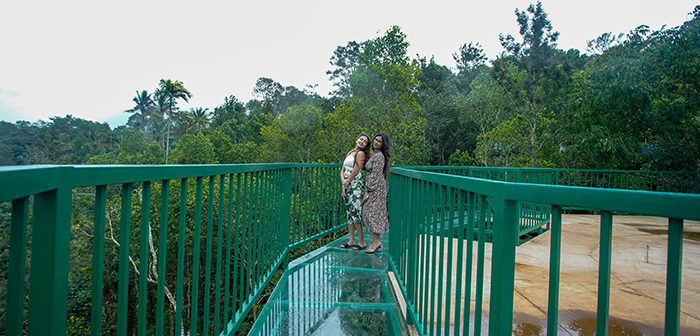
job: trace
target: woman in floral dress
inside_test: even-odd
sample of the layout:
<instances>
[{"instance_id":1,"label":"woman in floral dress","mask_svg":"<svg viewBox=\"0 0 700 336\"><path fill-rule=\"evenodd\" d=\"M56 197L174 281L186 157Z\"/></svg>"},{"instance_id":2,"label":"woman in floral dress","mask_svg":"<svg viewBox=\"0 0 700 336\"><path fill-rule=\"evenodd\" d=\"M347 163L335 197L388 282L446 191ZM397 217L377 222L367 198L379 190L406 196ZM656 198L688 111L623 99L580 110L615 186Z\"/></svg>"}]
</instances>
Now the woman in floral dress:
<instances>
[{"instance_id":1,"label":"woman in floral dress","mask_svg":"<svg viewBox=\"0 0 700 336\"><path fill-rule=\"evenodd\" d=\"M362 205L362 198L364 190L364 180L361 171L369 155L370 139L367 134L362 133L357 139L355 148L347 154L341 169L342 195L345 204L349 233L349 241L341 245L342 248L352 248L356 250L362 249L366 247L363 234L361 217ZM355 245L355 230L357 230L359 244Z\"/></svg>"},{"instance_id":2,"label":"woman in floral dress","mask_svg":"<svg viewBox=\"0 0 700 336\"><path fill-rule=\"evenodd\" d=\"M365 252L372 253L382 249L380 238L382 234L388 231L387 200L388 191L387 184L390 162L390 145L388 135L381 133L376 135L372 143L373 152L370 157L365 166L367 171L366 184L363 200L363 222L365 226L372 234L372 242L370 246Z\"/></svg>"}]
</instances>

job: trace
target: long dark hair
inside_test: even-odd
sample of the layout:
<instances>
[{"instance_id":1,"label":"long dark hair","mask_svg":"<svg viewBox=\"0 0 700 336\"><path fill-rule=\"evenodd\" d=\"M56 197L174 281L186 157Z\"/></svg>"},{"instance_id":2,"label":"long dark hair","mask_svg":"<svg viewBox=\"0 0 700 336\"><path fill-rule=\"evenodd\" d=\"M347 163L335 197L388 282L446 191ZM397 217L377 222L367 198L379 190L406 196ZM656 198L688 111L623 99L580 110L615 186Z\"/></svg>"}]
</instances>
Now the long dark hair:
<instances>
[{"instance_id":1,"label":"long dark hair","mask_svg":"<svg viewBox=\"0 0 700 336\"><path fill-rule=\"evenodd\" d=\"M389 138L387 134L385 133L379 133L373 138L372 143L376 137L382 137L382 144L381 151L385 158L385 160L383 170L383 174L385 178L388 178L390 167L391 147Z\"/></svg>"},{"instance_id":2,"label":"long dark hair","mask_svg":"<svg viewBox=\"0 0 700 336\"><path fill-rule=\"evenodd\" d=\"M361 149L365 154L366 161L368 157L369 159L370 154L370 150L373 140L369 135L363 132L361 132L361 133L358 137L358 139L363 136L367 138L367 143L365 147L366 148Z\"/></svg>"}]
</instances>

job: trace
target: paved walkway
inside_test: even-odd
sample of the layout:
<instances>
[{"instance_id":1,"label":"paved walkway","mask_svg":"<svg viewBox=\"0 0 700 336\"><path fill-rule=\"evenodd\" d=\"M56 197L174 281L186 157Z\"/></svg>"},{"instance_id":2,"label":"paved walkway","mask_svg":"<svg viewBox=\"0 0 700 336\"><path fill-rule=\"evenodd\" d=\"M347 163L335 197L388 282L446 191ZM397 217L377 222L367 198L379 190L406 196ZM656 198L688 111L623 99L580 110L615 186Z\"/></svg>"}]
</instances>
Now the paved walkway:
<instances>
[{"instance_id":1,"label":"paved walkway","mask_svg":"<svg viewBox=\"0 0 700 336\"><path fill-rule=\"evenodd\" d=\"M668 220L664 218L633 216L615 216L613 220L613 247L611 281L610 314L611 335L662 335L664 323L667 246L667 234ZM597 302L598 262L600 228L598 215L565 215L563 219L560 300L560 334L591 335L595 332L595 315ZM541 330L547 309L547 298L550 234L547 233L517 248L515 311L524 315L516 316L522 329ZM684 239L683 250L681 321L681 331L690 335L700 335L700 243L697 239L700 235L700 222L686 221L684 233L696 239Z\"/></svg>"},{"instance_id":2,"label":"paved walkway","mask_svg":"<svg viewBox=\"0 0 700 336\"><path fill-rule=\"evenodd\" d=\"M661 218L634 216L615 216L613 226L613 245L610 303L610 335L663 335L667 247L667 219ZM559 313L559 335L595 335L596 322L600 217L595 215L564 215L563 221ZM548 290L550 233L548 232L517 248L514 306L514 335L545 335ZM700 232L700 222L686 221L684 232L695 239L684 239L681 319L681 333L688 335L700 335ZM491 244L486 244L485 276L490 276L491 254ZM484 287L484 310L488 311L489 283L486 279ZM482 334L487 334L488 327L485 323ZM473 308L475 296L473 292L471 298ZM488 321L487 312L482 320Z\"/></svg>"}]
</instances>

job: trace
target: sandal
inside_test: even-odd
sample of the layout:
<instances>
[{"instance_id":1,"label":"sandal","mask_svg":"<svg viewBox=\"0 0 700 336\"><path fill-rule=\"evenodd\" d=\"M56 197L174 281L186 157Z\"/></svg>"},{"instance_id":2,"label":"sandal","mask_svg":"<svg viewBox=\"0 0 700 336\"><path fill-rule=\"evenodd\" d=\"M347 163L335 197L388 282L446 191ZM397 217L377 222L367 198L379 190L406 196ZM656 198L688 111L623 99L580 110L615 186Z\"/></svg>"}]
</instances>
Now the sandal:
<instances>
[{"instance_id":1,"label":"sandal","mask_svg":"<svg viewBox=\"0 0 700 336\"><path fill-rule=\"evenodd\" d=\"M367 247L366 243L364 246L362 246L358 244L359 245L355 245L351 248L354 250L361 250L366 248Z\"/></svg>"},{"instance_id":2,"label":"sandal","mask_svg":"<svg viewBox=\"0 0 700 336\"><path fill-rule=\"evenodd\" d=\"M351 248L357 245L347 243L343 243L345 244L340 245L340 247L345 249L346 248Z\"/></svg>"},{"instance_id":3,"label":"sandal","mask_svg":"<svg viewBox=\"0 0 700 336\"><path fill-rule=\"evenodd\" d=\"M381 243L378 247L373 250L371 248L366 250L365 252L370 254L378 251L380 251L384 248L383 247Z\"/></svg>"}]
</instances>

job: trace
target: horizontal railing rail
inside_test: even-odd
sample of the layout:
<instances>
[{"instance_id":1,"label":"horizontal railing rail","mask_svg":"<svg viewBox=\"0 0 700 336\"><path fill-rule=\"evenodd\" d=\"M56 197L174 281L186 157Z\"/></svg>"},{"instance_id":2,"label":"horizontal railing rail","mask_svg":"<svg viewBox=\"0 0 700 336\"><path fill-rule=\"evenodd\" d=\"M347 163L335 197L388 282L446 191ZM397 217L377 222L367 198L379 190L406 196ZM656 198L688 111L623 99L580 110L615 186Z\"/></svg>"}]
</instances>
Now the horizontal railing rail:
<instances>
[{"instance_id":1,"label":"horizontal railing rail","mask_svg":"<svg viewBox=\"0 0 700 336\"><path fill-rule=\"evenodd\" d=\"M0 202L11 202L10 223L2 223L8 229L9 251L7 277L6 293L3 329L7 335L63 335L79 331L84 334L145 335L148 329L160 335L234 334L277 269L286 262L290 250L342 228L339 176L340 165L251 164L246 165L134 166L28 166L0 168ZM84 294L75 295L75 288L82 288Z\"/></svg>"},{"instance_id":2,"label":"horizontal railing rail","mask_svg":"<svg viewBox=\"0 0 700 336\"><path fill-rule=\"evenodd\" d=\"M516 168L494 167L448 166L404 166L403 168L477 178L507 182L513 182L586 187L664 192L685 193L696 194L700 193L700 171L691 172L637 171L611 170L594 170L551 168Z\"/></svg>"},{"instance_id":3,"label":"horizontal railing rail","mask_svg":"<svg viewBox=\"0 0 700 336\"><path fill-rule=\"evenodd\" d=\"M547 316L547 335L556 335L558 322L559 277L561 244L561 220L563 207L580 207L600 211L601 225L598 280L597 334L607 334L609 315L612 226L613 214L617 212L642 215L665 217L669 219L668 259L665 307L665 331L667 335L677 334L680 326L680 306L683 229L683 220L700 220L700 196L695 195L509 182L437 173L394 167L391 172L390 213L399 215L390 216L390 250L391 262L408 305L407 322L415 324L419 333L435 335L448 334L451 327L454 335L480 334L483 322L481 312L486 288L490 287L488 315L489 335L508 335L512 333L516 246L512 242L517 238L523 215L518 209L518 203L527 203L551 207L551 243L549 284L549 302ZM491 217L493 229L490 284L484 284L485 233ZM432 232L426 218L458 218L463 230L445 230ZM473 244L461 244L465 236L470 236L478 230L478 239L475 252ZM473 324L470 320L471 286L475 282L474 299L475 311ZM478 263L473 274L473 259ZM486 206L490 200L492 207ZM454 279L445 282L441 279Z\"/></svg>"}]
</instances>

